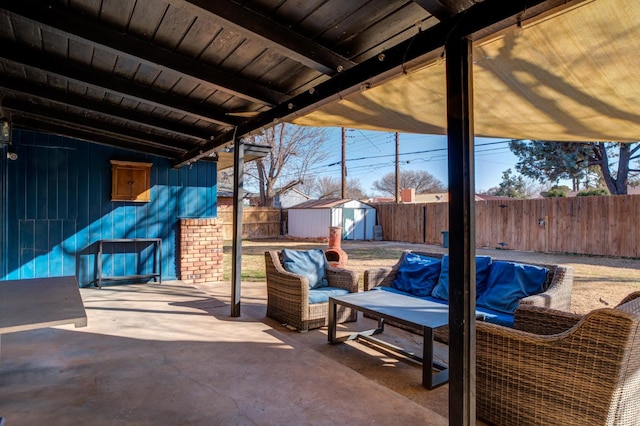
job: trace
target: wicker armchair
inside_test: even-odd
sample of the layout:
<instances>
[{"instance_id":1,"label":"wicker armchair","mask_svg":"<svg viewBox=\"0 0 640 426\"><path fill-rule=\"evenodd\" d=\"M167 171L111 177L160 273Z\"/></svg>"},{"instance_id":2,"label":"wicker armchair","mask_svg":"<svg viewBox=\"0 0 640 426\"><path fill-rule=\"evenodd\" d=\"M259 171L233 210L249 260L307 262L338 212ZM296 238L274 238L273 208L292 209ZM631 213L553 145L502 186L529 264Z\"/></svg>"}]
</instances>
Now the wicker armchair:
<instances>
[{"instance_id":1,"label":"wicker armchair","mask_svg":"<svg viewBox=\"0 0 640 426\"><path fill-rule=\"evenodd\" d=\"M283 267L279 251L266 251L265 256L268 301L267 306L267 316L280 322L294 327L300 331L307 331L311 329L326 326L328 321L328 302L309 304L309 287L307 278L287 271ZM327 278L330 287L342 288L351 292L358 292L358 272L342 269L337 269L328 265L326 269ZM357 319L357 311L339 306L337 319L339 323L353 321Z\"/></svg>"},{"instance_id":2,"label":"wicker armchair","mask_svg":"<svg viewBox=\"0 0 640 426\"><path fill-rule=\"evenodd\" d=\"M551 425L638 425L640 416L640 292L630 294L617 308L598 309L584 316L521 304L516 311L516 330L487 323L477 323L476 343L477 413L479 418L497 425Z\"/></svg>"}]
</instances>

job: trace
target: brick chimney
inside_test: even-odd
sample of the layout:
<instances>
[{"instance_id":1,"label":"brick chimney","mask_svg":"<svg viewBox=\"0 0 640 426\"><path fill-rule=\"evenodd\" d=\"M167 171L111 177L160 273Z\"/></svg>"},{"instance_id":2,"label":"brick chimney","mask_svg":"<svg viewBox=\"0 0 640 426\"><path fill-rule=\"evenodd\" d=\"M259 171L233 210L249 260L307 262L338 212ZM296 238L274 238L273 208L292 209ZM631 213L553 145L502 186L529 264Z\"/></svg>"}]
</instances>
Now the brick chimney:
<instances>
[{"instance_id":1,"label":"brick chimney","mask_svg":"<svg viewBox=\"0 0 640 426\"><path fill-rule=\"evenodd\" d=\"M415 201L415 191L414 187L409 189L402 189L401 194L401 201L404 203L414 203Z\"/></svg>"}]
</instances>

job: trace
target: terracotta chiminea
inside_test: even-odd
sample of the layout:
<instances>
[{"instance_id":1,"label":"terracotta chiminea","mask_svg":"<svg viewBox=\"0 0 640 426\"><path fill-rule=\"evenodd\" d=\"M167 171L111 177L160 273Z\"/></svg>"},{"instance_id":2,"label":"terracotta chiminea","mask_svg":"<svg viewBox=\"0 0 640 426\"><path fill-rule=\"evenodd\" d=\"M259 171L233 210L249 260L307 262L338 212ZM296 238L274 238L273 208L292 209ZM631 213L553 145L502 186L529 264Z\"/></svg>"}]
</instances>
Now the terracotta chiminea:
<instances>
[{"instance_id":1,"label":"terracotta chiminea","mask_svg":"<svg viewBox=\"0 0 640 426\"><path fill-rule=\"evenodd\" d=\"M344 268L346 265L348 259L348 255L345 251L341 249L342 231L342 227L329 227L329 237L328 248L325 252L325 256L330 265L335 268Z\"/></svg>"}]
</instances>

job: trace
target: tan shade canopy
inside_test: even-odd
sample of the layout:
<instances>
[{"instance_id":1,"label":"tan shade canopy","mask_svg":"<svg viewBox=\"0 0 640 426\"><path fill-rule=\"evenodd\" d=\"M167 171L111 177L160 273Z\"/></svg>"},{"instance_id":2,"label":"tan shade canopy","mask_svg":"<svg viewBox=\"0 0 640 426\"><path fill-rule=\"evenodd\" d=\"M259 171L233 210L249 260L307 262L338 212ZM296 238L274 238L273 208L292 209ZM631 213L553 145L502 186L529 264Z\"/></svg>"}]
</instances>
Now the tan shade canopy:
<instances>
[{"instance_id":1,"label":"tan shade canopy","mask_svg":"<svg viewBox=\"0 0 640 426\"><path fill-rule=\"evenodd\" d=\"M631 142L640 140L640 57L637 53L640 43L640 2L624 0L592 0L576 2L571 6L529 22L524 19L520 27L513 27L474 43L474 65L473 69L475 132L477 136L523 139L570 141L598 140ZM437 59L402 76L345 96L340 100L294 120L294 124L316 126L338 126L387 131L428 134L446 134L445 60Z\"/></svg>"}]
</instances>

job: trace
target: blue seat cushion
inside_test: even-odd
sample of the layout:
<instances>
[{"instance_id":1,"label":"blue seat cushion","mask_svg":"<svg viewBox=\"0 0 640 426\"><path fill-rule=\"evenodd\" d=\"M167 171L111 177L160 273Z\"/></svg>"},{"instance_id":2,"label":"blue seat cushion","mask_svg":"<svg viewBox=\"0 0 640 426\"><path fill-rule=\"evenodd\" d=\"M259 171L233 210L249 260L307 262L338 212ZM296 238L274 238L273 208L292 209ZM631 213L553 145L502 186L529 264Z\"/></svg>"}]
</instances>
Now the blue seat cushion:
<instances>
[{"instance_id":1,"label":"blue seat cushion","mask_svg":"<svg viewBox=\"0 0 640 426\"><path fill-rule=\"evenodd\" d=\"M324 253L323 249L316 249L301 251L286 249L281 250L281 257L284 269L289 272L299 275L307 277L310 289L314 289L328 286L328 282L326 276L326 266L327 262Z\"/></svg>"},{"instance_id":2,"label":"blue seat cushion","mask_svg":"<svg viewBox=\"0 0 640 426\"><path fill-rule=\"evenodd\" d=\"M441 263L440 259L423 256L415 253L407 253L404 258L398 270L395 280L391 283L391 287L408 293L415 296L426 296L431 294L433 288L437 283L440 273Z\"/></svg>"},{"instance_id":3,"label":"blue seat cushion","mask_svg":"<svg viewBox=\"0 0 640 426\"><path fill-rule=\"evenodd\" d=\"M479 306L476 307L476 312L484 314L484 318L483 321L486 322L508 327L513 328L514 326L514 314L510 314Z\"/></svg>"},{"instance_id":4,"label":"blue seat cushion","mask_svg":"<svg viewBox=\"0 0 640 426\"><path fill-rule=\"evenodd\" d=\"M476 256L476 299L485 291L492 263L492 258L489 256ZM449 300L449 256L445 255L442 260L442 264L438 282L431 294L433 297L444 300Z\"/></svg>"},{"instance_id":5,"label":"blue seat cushion","mask_svg":"<svg viewBox=\"0 0 640 426\"><path fill-rule=\"evenodd\" d=\"M341 296L349 293L349 291L344 289L332 287L323 287L309 290L309 303L312 304L321 303L325 303L329 301L329 297L336 296Z\"/></svg>"},{"instance_id":6,"label":"blue seat cushion","mask_svg":"<svg viewBox=\"0 0 640 426\"><path fill-rule=\"evenodd\" d=\"M510 314L514 314L520 299L532 295L542 292L549 269L533 265L521 264L513 262L496 261L492 263L486 290L478 297L477 305L497 311Z\"/></svg>"}]
</instances>

